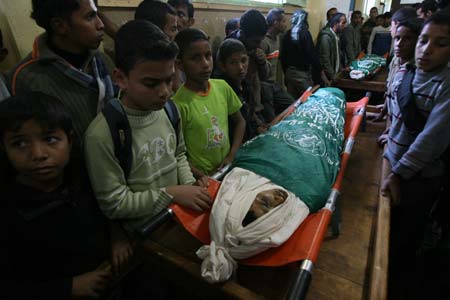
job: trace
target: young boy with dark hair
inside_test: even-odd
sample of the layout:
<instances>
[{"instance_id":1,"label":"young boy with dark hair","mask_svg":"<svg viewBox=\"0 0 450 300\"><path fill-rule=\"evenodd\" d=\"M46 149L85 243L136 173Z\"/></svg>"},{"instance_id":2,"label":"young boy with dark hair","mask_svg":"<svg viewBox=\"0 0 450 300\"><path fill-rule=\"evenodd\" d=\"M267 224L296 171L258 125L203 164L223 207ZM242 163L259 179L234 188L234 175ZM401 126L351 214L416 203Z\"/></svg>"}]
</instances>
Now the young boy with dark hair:
<instances>
[{"instance_id":1,"label":"young boy with dark hair","mask_svg":"<svg viewBox=\"0 0 450 300\"><path fill-rule=\"evenodd\" d=\"M173 41L178 32L177 21L177 13L174 8L170 5L166 3L158 1L149 0L145 0L140 3L135 12L135 20L146 20L153 23L158 27L168 36L171 41Z\"/></svg>"},{"instance_id":2,"label":"young boy with dark hair","mask_svg":"<svg viewBox=\"0 0 450 300\"><path fill-rule=\"evenodd\" d=\"M199 211L209 208L210 199L206 188L192 185L195 181L185 155L185 146L182 132L174 126L163 108L171 95L171 84L174 73L175 58L178 52L176 44L170 41L160 29L148 21L137 20L129 22L120 28L116 36L115 44L116 62L117 67L114 71L114 78L122 92L121 104L128 120L131 133L131 149L132 158L130 171L127 176L116 156L112 134L104 114L99 114L89 127L85 136L85 152L88 170L93 188L102 211L111 219L121 220L129 231L139 229L156 214L172 202Z\"/></svg>"},{"instance_id":3,"label":"young boy with dark hair","mask_svg":"<svg viewBox=\"0 0 450 300\"><path fill-rule=\"evenodd\" d=\"M194 7L191 0L168 0L168 4L169 4L174 7L177 13L178 19L178 30L180 31L189 28L194 25L195 21L194 16Z\"/></svg>"},{"instance_id":4,"label":"young boy with dark hair","mask_svg":"<svg viewBox=\"0 0 450 300\"><path fill-rule=\"evenodd\" d=\"M394 37L394 52L399 65L396 73L389 73L393 78L389 78L388 81L392 86L386 90L385 98L386 114L392 97L396 91L392 89L396 86L395 81L402 77L407 68L415 65L414 58L415 45L420 34L423 22L419 18L414 18L396 25L397 27L396 33ZM387 128L383 134L379 137L377 141L380 146L384 146L387 141L389 128ZM400 71L400 74L396 74Z\"/></svg>"},{"instance_id":5,"label":"young boy with dark hair","mask_svg":"<svg viewBox=\"0 0 450 300\"><path fill-rule=\"evenodd\" d=\"M3 295L8 299L22 300L31 299L97 299L105 295L113 279L112 271L98 267L108 258L112 244L112 258L113 270L119 270L128 259L131 253L130 243L114 238L109 241L107 222L99 210L92 191L84 189L85 184L80 184L85 178L78 171L80 163L71 159L71 150L74 139L72 123L70 117L59 100L39 92L28 92L7 99L0 103L0 153L2 160L9 164L0 170L7 177L1 182L2 197L0 213L0 219L2 231L0 247L0 266L3 271L0 279Z\"/></svg>"},{"instance_id":6,"label":"young boy with dark hair","mask_svg":"<svg viewBox=\"0 0 450 300\"><path fill-rule=\"evenodd\" d=\"M60 99L64 104L73 121L75 132L80 139L89 124L107 101L114 96L114 90L109 70L105 61L106 57L97 50L103 38L104 25L97 15L97 9L92 0L33 0L31 16L40 27L44 28L46 32L37 37L33 46L33 51L8 74L8 86L12 94L28 91L39 91Z\"/></svg>"},{"instance_id":7,"label":"young boy with dark hair","mask_svg":"<svg viewBox=\"0 0 450 300\"><path fill-rule=\"evenodd\" d=\"M246 122L246 129L243 141L247 141L256 135L257 133L265 130L265 128L260 128L265 124L257 122L260 122L260 118L258 118L252 108L254 105L253 93L250 85L246 77L248 66L248 60L249 60L245 46L239 40L233 39L226 39L221 44L217 54L217 62L220 70L218 78L223 79L230 85L241 100L242 103L241 112ZM234 139L230 135L230 140ZM232 135L232 129L229 134Z\"/></svg>"},{"instance_id":8,"label":"young boy with dark hair","mask_svg":"<svg viewBox=\"0 0 450 300\"><path fill-rule=\"evenodd\" d=\"M262 92L262 86L261 82L267 79L270 73L270 68L271 66L267 59L261 44L267 32L268 28L267 23L263 15L258 11L253 9L245 12L240 19L240 29L235 31L226 38L234 38L240 40L245 46L250 60L246 79L247 78L251 85L254 94L255 104L254 111L258 114L264 114L265 120L260 121L269 123L275 116L273 107L273 103L267 103L263 101Z\"/></svg>"},{"instance_id":9,"label":"young boy with dark hair","mask_svg":"<svg viewBox=\"0 0 450 300\"><path fill-rule=\"evenodd\" d=\"M447 65L450 58L450 15L446 13L435 13L426 21L418 39L415 49L415 60L417 69L405 70L394 88L395 93L389 104L389 111L392 115L387 148L384 156L389 160L392 170L381 185L385 194L390 195L393 202L397 207L393 214L391 239L392 243L392 257L397 258L391 262L398 267L397 271L414 274L416 254L422 244L426 223L432 207L435 203L442 184L443 175L448 171L448 162L444 163L447 159L448 151L444 154L450 143L450 70ZM413 279L421 278L413 275ZM412 89L409 94L404 92ZM409 286L406 290L413 289Z\"/></svg>"},{"instance_id":10,"label":"young boy with dark hair","mask_svg":"<svg viewBox=\"0 0 450 300\"><path fill-rule=\"evenodd\" d=\"M213 65L212 60L212 53L208 38L205 33L197 29L188 29L179 33L175 40L180 50L177 61L178 66L186 75L186 82L177 92L173 98L179 108L183 125L183 132L186 138L187 155L195 177L199 179L211 173L224 165L232 162L236 152L241 145L245 129L245 121L240 112L241 102L231 87L224 80L210 79ZM233 129L233 141L230 148L229 127ZM233 124L229 126L228 121L229 116Z\"/></svg>"},{"instance_id":11,"label":"young boy with dark hair","mask_svg":"<svg viewBox=\"0 0 450 300\"><path fill-rule=\"evenodd\" d=\"M231 33L240 28L240 18L232 18L227 21L225 27L225 37L228 37Z\"/></svg>"},{"instance_id":12,"label":"young boy with dark hair","mask_svg":"<svg viewBox=\"0 0 450 300\"><path fill-rule=\"evenodd\" d=\"M262 42L261 45L266 55L267 60L270 62L271 66L270 74L267 81L271 83L275 83L277 78L278 60L279 56L280 44L279 36L284 33L287 29L287 17L283 9L279 8L274 8L269 11L266 18L268 26L268 30L265 37Z\"/></svg>"},{"instance_id":13,"label":"young boy with dark hair","mask_svg":"<svg viewBox=\"0 0 450 300\"><path fill-rule=\"evenodd\" d=\"M426 0L417 5L416 8L417 17L425 20L431 16L432 14L436 12L437 8L437 2L433 0Z\"/></svg>"}]
</instances>

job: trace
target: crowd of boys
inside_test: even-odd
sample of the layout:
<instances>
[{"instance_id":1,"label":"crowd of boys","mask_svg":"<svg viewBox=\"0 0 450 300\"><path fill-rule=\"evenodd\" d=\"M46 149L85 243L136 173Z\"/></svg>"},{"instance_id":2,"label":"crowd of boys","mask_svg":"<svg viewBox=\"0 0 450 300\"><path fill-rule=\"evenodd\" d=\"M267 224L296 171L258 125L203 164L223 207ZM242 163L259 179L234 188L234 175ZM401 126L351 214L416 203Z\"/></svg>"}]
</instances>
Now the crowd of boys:
<instances>
[{"instance_id":1,"label":"crowd of boys","mask_svg":"<svg viewBox=\"0 0 450 300\"><path fill-rule=\"evenodd\" d=\"M327 23L320 32L315 46L309 29L307 12L301 8L293 14L289 31L287 16L281 8L271 9L265 18L259 11L252 9L226 24L227 35L214 58L207 34L195 28L194 7L190 0L142 1L136 9L135 18L119 28L98 10L94 0L32 0L32 18L46 31L35 39L32 52L4 76L0 76L0 146L2 198L1 205L2 242L0 257L2 293L17 299L98 299L111 295L111 285L135 258L136 232L171 202L199 212L209 209L212 203L208 190L208 176L231 162L242 143L267 130L271 121L314 83L332 87L334 77L363 51L372 51L376 32L389 31L393 39L384 113L388 116L389 128L377 141L387 145L385 155L391 166L391 171L382 184L383 192L391 197L393 204L390 275L394 284L402 287L403 295L395 295L395 299L411 299L422 296L404 278L425 282L423 270L416 264L418 252L423 251L425 231L431 215L442 232L449 234L448 214L436 213L436 208L448 209L450 122L450 12L444 8L446 2L423 1L415 8L405 8L379 16L376 8L371 8L369 19L363 24L362 12L354 11L348 26L345 14L332 7L327 13ZM174 299L170 287L165 286L155 270L135 268L115 297L126 299ZM105 32L115 38L114 61L98 50ZM7 55L0 33L0 61ZM111 268L99 267L104 260L110 260ZM150 283L139 284L144 277L152 279Z\"/></svg>"}]
</instances>

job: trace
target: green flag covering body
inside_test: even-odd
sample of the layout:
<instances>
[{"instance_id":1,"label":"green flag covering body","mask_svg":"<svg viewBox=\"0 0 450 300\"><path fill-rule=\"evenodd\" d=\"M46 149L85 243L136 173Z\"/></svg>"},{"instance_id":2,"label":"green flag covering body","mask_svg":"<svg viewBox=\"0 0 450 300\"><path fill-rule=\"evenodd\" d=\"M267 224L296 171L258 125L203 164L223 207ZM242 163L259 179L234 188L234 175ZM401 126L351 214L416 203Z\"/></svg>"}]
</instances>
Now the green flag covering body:
<instances>
[{"instance_id":1,"label":"green flag covering body","mask_svg":"<svg viewBox=\"0 0 450 300\"><path fill-rule=\"evenodd\" d=\"M369 54L360 59L355 60L350 63L350 77L353 79L363 79L368 75L373 73L376 69L386 65L386 58L373 54Z\"/></svg>"},{"instance_id":2,"label":"green flag covering body","mask_svg":"<svg viewBox=\"0 0 450 300\"><path fill-rule=\"evenodd\" d=\"M338 172L340 164L340 155L344 139L345 101L344 93L340 90L335 88L322 88L308 98L307 102L301 105L288 117L262 134L244 144L238 152L233 165L251 171L264 177L294 193L308 206L311 212L315 212L325 204Z\"/></svg>"}]
</instances>

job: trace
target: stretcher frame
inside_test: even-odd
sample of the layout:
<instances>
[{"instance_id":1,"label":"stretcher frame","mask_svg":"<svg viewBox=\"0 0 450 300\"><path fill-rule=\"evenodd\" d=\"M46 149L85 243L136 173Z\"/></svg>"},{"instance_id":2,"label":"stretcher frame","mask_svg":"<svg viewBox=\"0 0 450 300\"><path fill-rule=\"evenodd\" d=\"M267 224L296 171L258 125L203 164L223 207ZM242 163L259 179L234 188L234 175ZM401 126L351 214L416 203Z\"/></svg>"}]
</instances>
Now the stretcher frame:
<instances>
[{"instance_id":1,"label":"stretcher frame","mask_svg":"<svg viewBox=\"0 0 450 300\"><path fill-rule=\"evenodd\" d=\"M356 102L347 102L346 115L346 121L344 130L345 136L343 151L341 155L341 166L331 190L330 194L324 207L316 213L310 215L299 227L307 226L306 233L309 237L309 248L306 256L302 261L290 286L285 300L304 299L307 293L312 277L312 272L319 253L320 247L327 231L328 226L331 222L334 236L339 234L340 219L331 220L340 194L340 190L345 172L360 124L365 114L365 110L370 98L370 93L367 93L365 97ZM174 216L177 209L171 206L157 215L141 230L140 234L144 237L148 235ZM289 115L315 91L318 86L307 90L300 98L274 119L271 126L279 122ZM248 265L261 265L258 257L270 255L270 251L277 251L278 248L273 248L251 258L239 262ZM232 167L227 165L210 177L215 180L221 180ZM265 266L280 266L290 263L290 261L274 264L265 264Z\"/></svg>"}]
</instances>

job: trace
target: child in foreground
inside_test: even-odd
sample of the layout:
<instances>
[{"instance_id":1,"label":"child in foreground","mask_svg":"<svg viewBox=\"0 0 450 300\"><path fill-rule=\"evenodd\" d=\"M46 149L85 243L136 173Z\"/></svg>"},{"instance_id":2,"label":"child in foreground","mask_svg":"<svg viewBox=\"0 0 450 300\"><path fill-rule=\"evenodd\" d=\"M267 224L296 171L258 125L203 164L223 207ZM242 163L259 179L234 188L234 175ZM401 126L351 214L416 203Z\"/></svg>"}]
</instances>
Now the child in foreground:
<instances>
[{"instance_id":1,"label":"child in foreground","mask_svg":"<svg viewBox=\"0 0 450 300\"><path fill-rule=\"evenodd\" d=\"M7 160L8 166L2 169L6 176L6 181L2 181L1 226L7 233L2 235L0 262L3 275L1 279L4 295L14 295L14 299L97 299L107 291L113 277L110 270L97 269L101 263L107 259L110 251L106 220L102 215L91 192L84 188L89 184L81 184L81 178L75 168L77 164L69 159L74 136L71 120L59 100L39 92L31 92L6 99L0 103L0 135L2 160ZM117 240L115 235L111 241L113 245L112 254L113 271L120 271L132 253L128 240Z\"/></svg>"},{"instance_id":2,"label":"child in foreground","mask_svg":"<svg viewBox=\"0 0 450 300\"><path fill-rule=\"evenodd\" d=\"M171 86L174 73L175 58L178 52L176 44L170 41L160 29L148 21L136 20L127 23L120 28L115 39L116 67L113 73L114 79L122 91L121 105L129 122L131 132L132 164L127 177L115 154L114 144L111 133L104 115L100 113L89 127L85 136L85 153L88 172L100 207L108 218L121 221L129 232L133 232L140 229L156 214L173 202L198 211L208 209L210 199L206 187L194 186L195 181L186 158L183 134L178 128L174 128L163 108L171 95Z\"/></svg>"},{"instance_id":3,"label":"child in foreground","mask_svg":"<svg viewBox=\"0 0 450 300\"><path fill-rule=\"evenodd\" d=\"M177 92L173 98L179 108L183 125L183 132L186 139L187 156L195 177L199 179L211 173L224 165L232 162L236 152L241 144L245 130L245 121L240 112L242 104L235 92L224 80L210 79L213 67L212 52L206 34L198 29L188 29L181 32L176 36L175 41L180 49L177 62L178 66L186 75L186 82ZM233 135L233 142L231 146L228 133L229 129L228 119L229 115L232 121Z\"/></svg>"}]
</instances>

